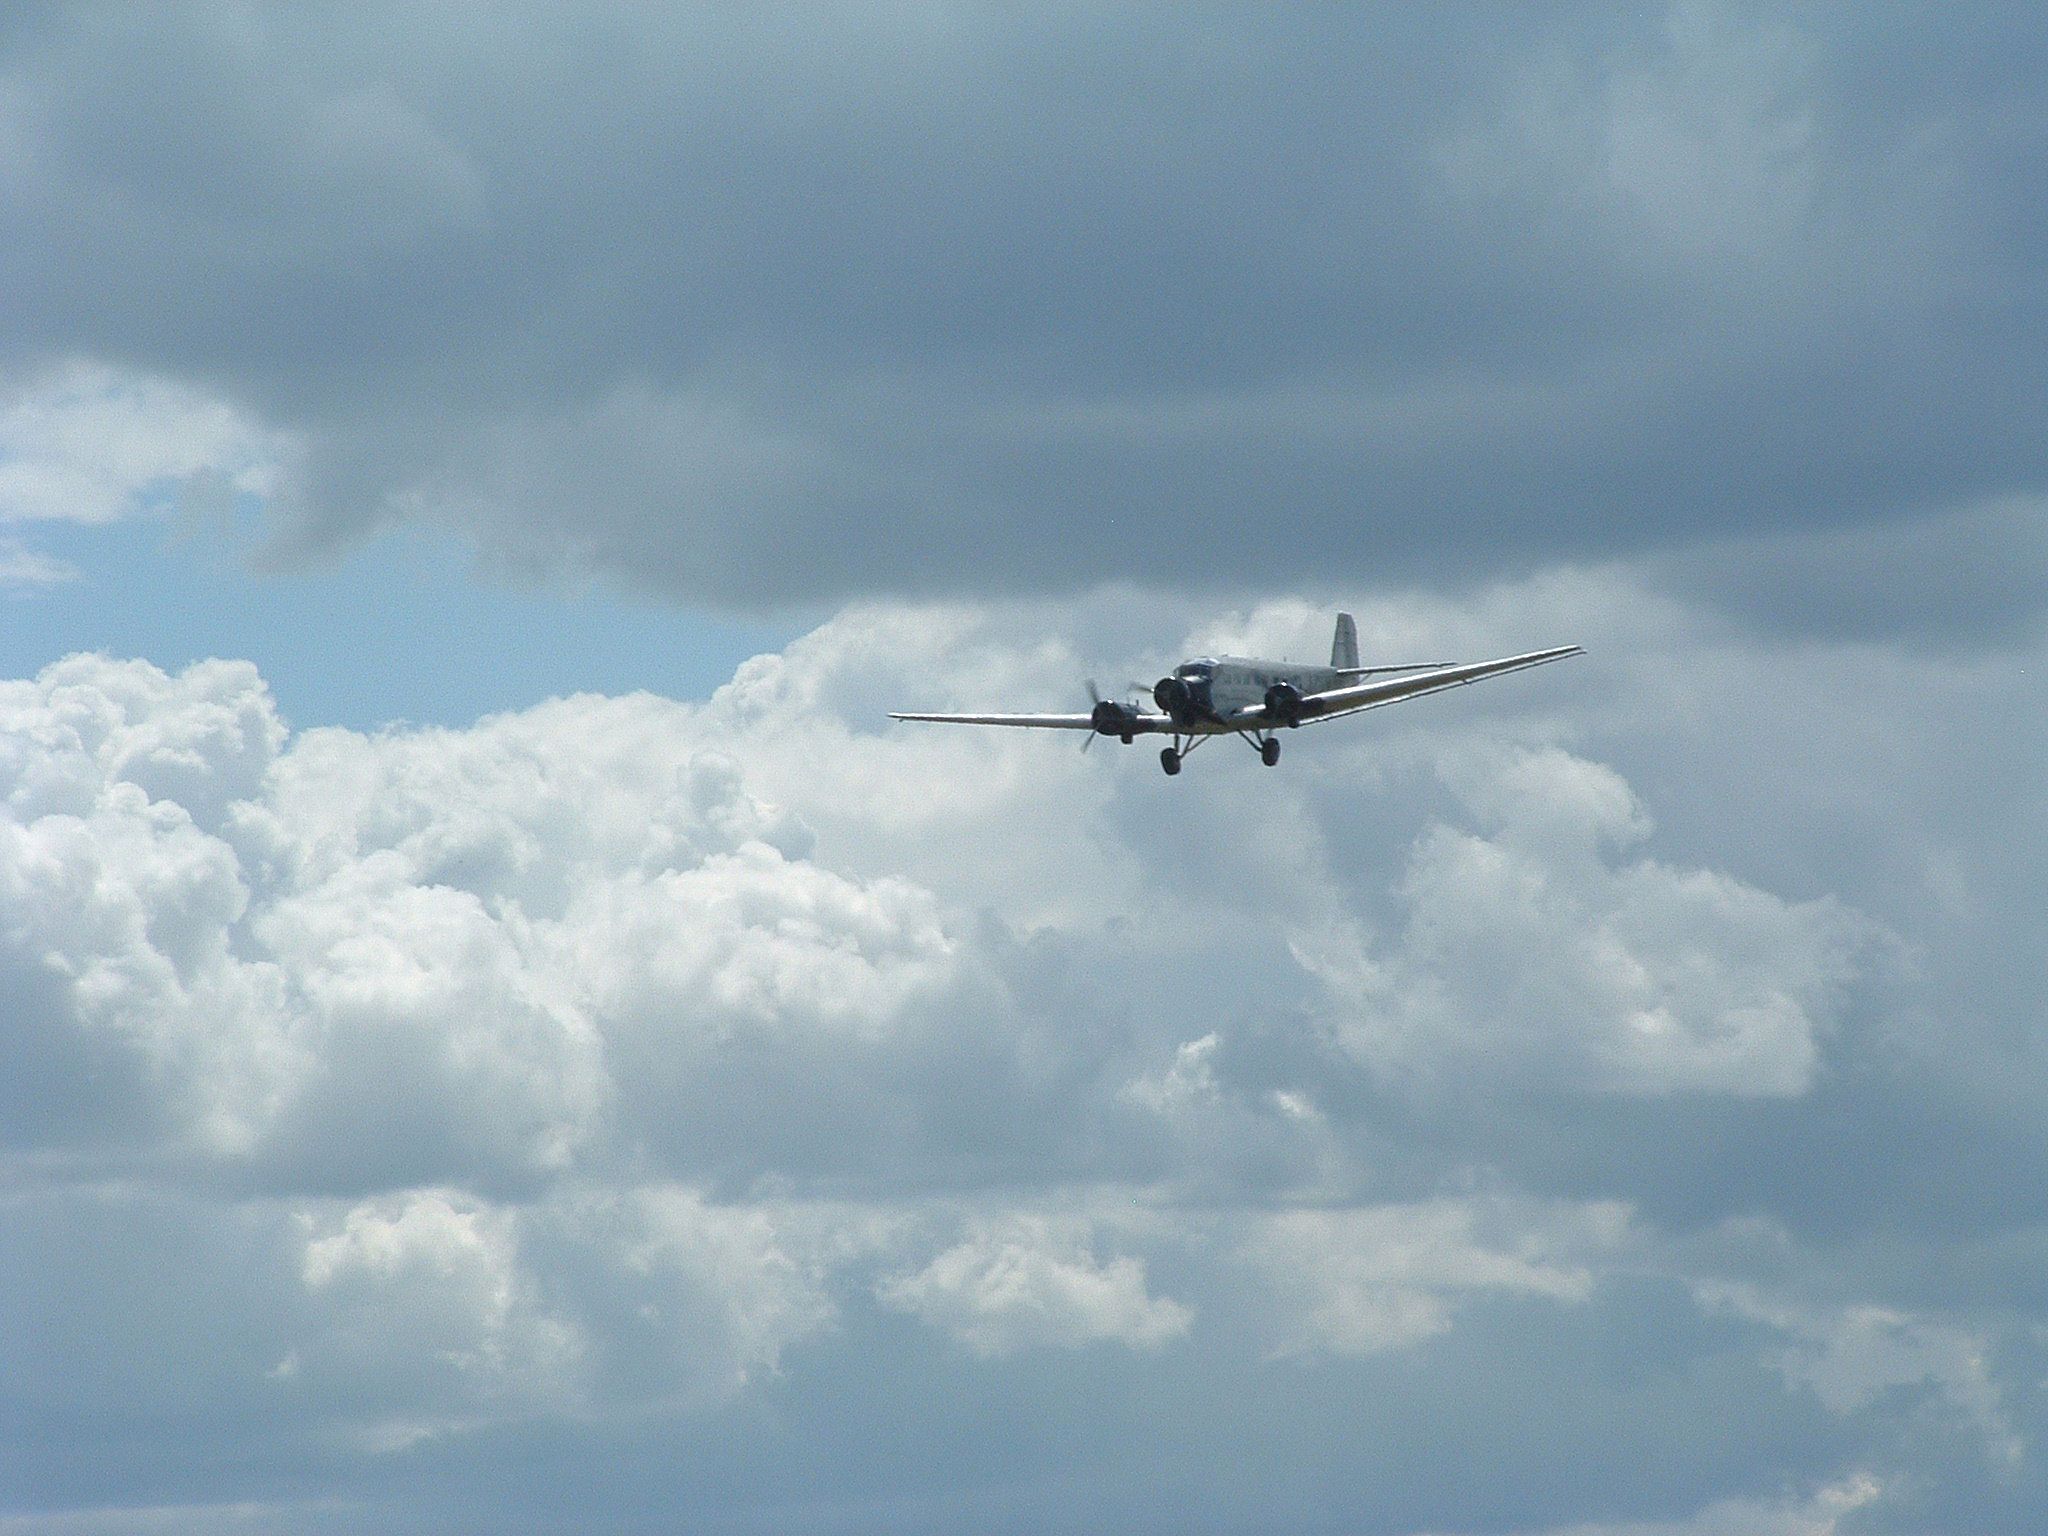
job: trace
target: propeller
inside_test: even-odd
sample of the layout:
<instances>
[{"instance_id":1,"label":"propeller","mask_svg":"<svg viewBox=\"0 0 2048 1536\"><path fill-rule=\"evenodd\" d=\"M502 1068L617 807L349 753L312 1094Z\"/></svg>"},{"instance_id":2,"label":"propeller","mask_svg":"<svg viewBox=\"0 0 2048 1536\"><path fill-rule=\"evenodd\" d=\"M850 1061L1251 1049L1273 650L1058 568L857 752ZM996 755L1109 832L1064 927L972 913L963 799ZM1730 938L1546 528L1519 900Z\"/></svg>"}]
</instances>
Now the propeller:
<instances>
[{"instance_id":1,"label":"propeller","mask_svg":"<svg viewBox=\"0 0 2048 1536\"><path fill-rule=\"evenodd\" d=\"M1125 735L1137 712L1130 704L1104 697L1094 679L1087 679L1086 686L1091 703L1090 715L1093 727L1084 739L1081 750L1087 752L1098 735Z\"/></svg>"}]
</instances>

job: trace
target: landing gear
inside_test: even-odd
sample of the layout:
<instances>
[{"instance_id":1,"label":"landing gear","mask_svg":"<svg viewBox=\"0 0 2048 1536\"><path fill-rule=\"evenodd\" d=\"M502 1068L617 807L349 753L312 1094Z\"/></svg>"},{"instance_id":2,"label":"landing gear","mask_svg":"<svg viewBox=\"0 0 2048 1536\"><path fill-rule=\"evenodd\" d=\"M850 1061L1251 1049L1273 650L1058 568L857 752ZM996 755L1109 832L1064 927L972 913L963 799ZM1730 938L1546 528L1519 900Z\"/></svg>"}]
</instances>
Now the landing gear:
<instances>
[{"instance_id":1,"label":"landing gear","mask_svg":"<svg viewBox=\"0 0 2048 1536\"><path fill-rule=\"evenodd\" d=\"M1163 748L1160 753L1161 767L1169 777L1178 774L1187 755L1208 739L1208 735L1191 733L1184 738L1177 733L1173 745ZM1245 731L1237 733L1255 748L1264 764L1269 767L1276 766L1280 756L1280 743L1270 732L1260 733Z\"/></svg>"},{"instance_id":2,"label":"landing gear","mask_svg":"<svg viewBox=\"0 0 2048 1536\"><path fill-rule=\"evenodd\" d=\"M1162 749L1160 753L1161 766L1167 775L1173 776L1178 774L1186 757L1207 740L1207 736L1192 732L1184 733L1175 729L1171 745Z\"/></svg>"},{"instance_id":3,"label":"landing gear","mask_svg":"<svg viewBox=\"0 0 2048 1536\"><path fill-rule=\"evenodd\" d=\"M1267 767L1277 766L1280 755L1280 743L1271 731L1253 731L1239 732L1240 736L1257 751L1261 761Z\"/></svg>"}]
</instances>

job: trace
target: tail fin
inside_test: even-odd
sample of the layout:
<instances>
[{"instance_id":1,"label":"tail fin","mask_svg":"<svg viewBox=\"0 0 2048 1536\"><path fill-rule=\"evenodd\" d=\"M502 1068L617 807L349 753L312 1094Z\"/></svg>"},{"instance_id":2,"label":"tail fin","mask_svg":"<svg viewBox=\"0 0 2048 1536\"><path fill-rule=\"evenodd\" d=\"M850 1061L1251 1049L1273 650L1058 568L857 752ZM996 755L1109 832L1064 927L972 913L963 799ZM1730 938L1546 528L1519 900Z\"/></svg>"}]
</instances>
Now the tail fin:
<instances>
[{"instance_id":1,"label":"tail fin","mask_svg":"<svg viewBox=\"0 0 2048 1536\"><path fill-rule=\"evenodd\" d=\"M1351 613L1340 613L1337 617L1330 664L1333 669L1357 670L1360 665L1355 621Z\"/></svg>"}]
</instances>

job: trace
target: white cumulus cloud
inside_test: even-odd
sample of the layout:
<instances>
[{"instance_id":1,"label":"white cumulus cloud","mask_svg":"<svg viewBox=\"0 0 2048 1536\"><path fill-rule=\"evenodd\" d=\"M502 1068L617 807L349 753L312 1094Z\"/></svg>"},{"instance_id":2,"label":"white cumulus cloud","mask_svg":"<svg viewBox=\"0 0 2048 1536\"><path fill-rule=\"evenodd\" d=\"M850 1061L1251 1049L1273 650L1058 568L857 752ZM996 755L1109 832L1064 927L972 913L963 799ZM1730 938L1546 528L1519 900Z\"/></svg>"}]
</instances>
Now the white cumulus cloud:
<instances>
[{"instance_id":1,"label":"white cumulus cloud","mask_svg":"<svg viewBox=\"0 0 2048 1536\"><path fill-rule=\"evenodd\" d=\"M210 1412L275 1415L282 1435L364 1456L437 1456L525 1427L797 1414L898 1367L982 1384L1101 1371L1165 1372L1250 1404L1282 1377L1338 1392L1458 1353L1511 1306L1517 1326L1628 1325L1645 1287L1724 1314L1659 1232L1673 1175L1632 1149L1630 1114L1694 1114L1687 1153L1758 1113L1800 1114L1848 1047L1869 922L1842 900L1788 899L1668 831L1599 742L1573 742L1507 686L1292 740L1281 773L1222 750L1174 782L1114 745L883 725L888 704L1057 703L1072 676L1142 674L1158 656L1053 627L1040 609L851 609L697 705L648 696L560 698L459 728L287 729L253 666L71 659L0 689L0 1128L11 1175L37 1191L10 1254L52 1253L49 1295L13 1305L3 1366L39 1380L38 1346L82 1367L62 1378L174 1419L202 1382ZM1767 1317L1745 1386L1783 1411L1862 1425L1908 1397L1985 1438L2028 1433L1982 1333L1872 1292L1861 1313ZM1488 648L1471 615L1395 602L1360 614L1380 646L1422 659ZM1218 621L1254 646L1301 651L1324 625L1296 602ZM1586 585L1494 596L1487 625L1548 629L1513 603L1573 605ZM158 1338L120 1327L151 1269L166 1292Z\"/></svg>"},{"instance_id":2,"label":"white cumulus cloud","mask_svg":"<svg viewBox=\"0 0 2048 1536\"><path fill-rule=\"evenodd\" d=\"M1109 1340L1139 1349L1156 1348L1188 1332L1194 1316L1188 1305L1148 1293L1144 1261L1129 1254L1100 1259L1088 1232L1076 1222L1019 1216L981 1227L916 1271L890 1276L878 1287L881 1300L948 1332L979 1354L1000 1355L1035 1346L1075 1347Z\"/></svg>"},{"instance_id":3,"label":"white cumulus cloud","mask_svg":"<svg viewBox=\"0 0 2048 1536\"><path fill-rule=\"evenodd\" d=\"M1534 1205L1484 1199L1447 1197L1417 1204L1284 1212L1261 1219L1243 1247L1244 1259L1265 1278L1276 1299L1274 1349L1285 1355L1317 1350L1358 1356L1415 1345L1450 1328L1458 1305L1484 1294L1532 1295L1567 1303L1586 1301L1598 1269L1610 1261L1629 1235L1629 1212L1617 1203Z\"/></svg>"},{"instance_id":4,"label":"white cumulus cloud","mask_svg":"<svg viewBox=\"0 0 2048 1536\"><path fill-rule=\"evenodd\" d=\"M0 523L50 521L104 523L200 489L220 494L267 495L276 489L290 454L289 442L231 404L185 382L96 363L69 362L0 378Z\"/></svg>"},{"instance_id":5,"label":"white cumulus cloud","mask_svg":"<svg viewBox=\"0 0 2048 1536\"><path fill-rule=\"evenodd\" d=\"M1336 921L1297 940L1294 953L1326 985L1331 1026L1345 1050L1388 1079L1428 1079L1449 1075L1623 1095L1697 1091L1765 1096L1797 1095L1810 1085L1825 1032L1868 932L1866 925L1831 901L1790 902L1716 871L1678 868L1626 853L1649 835L1649 821L1627 784L1612 769L1556 749L1468 754L1450 763L1447 777L1481 829L1436 824L1413 845L1398 891L1400 928L1378 943L1356 922Z\"/></svg>"}]
</instances>

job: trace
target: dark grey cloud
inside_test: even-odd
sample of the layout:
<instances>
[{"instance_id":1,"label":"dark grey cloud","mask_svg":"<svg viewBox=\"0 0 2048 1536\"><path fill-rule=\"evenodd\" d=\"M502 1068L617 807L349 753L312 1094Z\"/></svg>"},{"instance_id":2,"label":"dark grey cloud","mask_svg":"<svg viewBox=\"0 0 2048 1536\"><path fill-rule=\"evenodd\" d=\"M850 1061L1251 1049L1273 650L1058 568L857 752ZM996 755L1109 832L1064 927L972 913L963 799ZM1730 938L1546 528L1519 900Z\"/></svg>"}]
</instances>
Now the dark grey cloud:
<instances>
[{"instance_id":1,"label":"dark grey cloud","mask_svg":"<svg viewBox=\"0 0 2048 1536\"><path fill-rule=\"evenodd\" d=\"M1738 623L1763 626L1811 637L1910 640L1919 645L2021 645L2042 620L2042 594L2048 591L2048 504L2031 497L2002 500L1886 526L1794 531L1705 541L1649 565L1668 586L1708 598Z\"/></svg>"},{"instance_id":2,"label":"dark grey cloud","mask_svg":"<svg viewBox=\"0 0 2048 1536\"><path fill-rule=\"evenodd\" d=\"M546 571L587 568L694 600L738 604L872 592L1072 587L1115 575L1180 587L1509 571L1559 556L1669 549L1737 530L1847 530L2040 489L2040 235L2026 213L2042 39L2026 11L1943 13L1532 7L1328 12L872 8L752 15L201 7L51 12L5 38L7 350L19 361L78 354L200 383L298 442L293 477L271 508L282 549L302 554L394 518L462 525L494 556Z\"/></svg>"}]
</instances>

